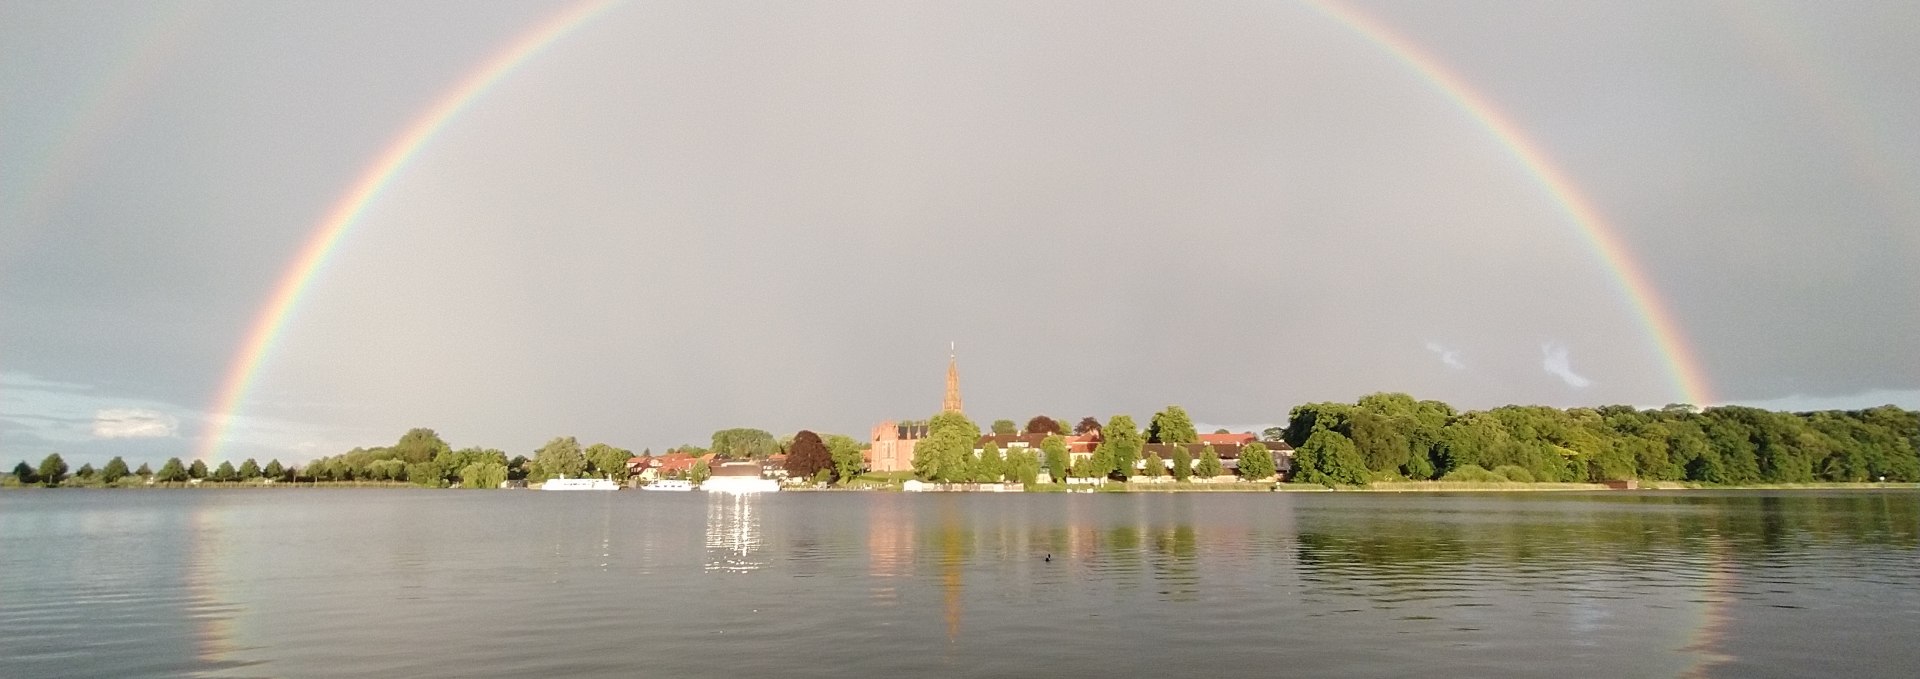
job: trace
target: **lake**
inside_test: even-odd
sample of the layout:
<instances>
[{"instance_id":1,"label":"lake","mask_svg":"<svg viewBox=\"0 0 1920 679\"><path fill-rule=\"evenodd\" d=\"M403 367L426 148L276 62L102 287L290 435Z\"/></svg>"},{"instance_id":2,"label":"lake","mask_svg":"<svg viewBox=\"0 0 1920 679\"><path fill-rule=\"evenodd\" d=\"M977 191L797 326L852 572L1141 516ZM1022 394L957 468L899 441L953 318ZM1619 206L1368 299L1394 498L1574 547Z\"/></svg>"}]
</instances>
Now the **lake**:
<instances>
[{"instance_id":1,"label":"lake","mask_svg":"<svg viewBox=\"0 0 1920 679\"><path fill-rule=\"evenodd\" d=\"M1920 494L1912 491L1776 491L1432 494L1339 493L1017 494L787 493L747 496L694 493L276 489L269 490L0 491L0 674L10 677L609 676L1190 676L1912 676L1920 651Z\"/></svg>"}]
</instances>

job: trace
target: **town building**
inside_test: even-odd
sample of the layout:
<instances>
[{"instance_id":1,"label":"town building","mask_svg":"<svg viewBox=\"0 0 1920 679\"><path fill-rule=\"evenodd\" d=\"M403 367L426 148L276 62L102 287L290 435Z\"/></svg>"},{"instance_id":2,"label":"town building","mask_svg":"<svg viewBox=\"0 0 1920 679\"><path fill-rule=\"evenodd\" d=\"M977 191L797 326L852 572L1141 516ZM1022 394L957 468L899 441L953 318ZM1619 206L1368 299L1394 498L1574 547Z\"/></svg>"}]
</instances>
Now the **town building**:
<instances>
[{"instance_id":1,"label":"town building","mask_svg":"<svg viewBox=\"0 0 1920 679\"><path fill-rule=\"evenodd\" d=\"M868 470L875 472L892 472L909 471L913 469L914 450L917 443L928 435L928 424L924 422L889 420L876 425L870 432L870 445L865 454L865 460ZM950 344L950 358L942 407L942 412L962 413L963 406L958 384L957 355Z\"/></svg>"}]
</instances>

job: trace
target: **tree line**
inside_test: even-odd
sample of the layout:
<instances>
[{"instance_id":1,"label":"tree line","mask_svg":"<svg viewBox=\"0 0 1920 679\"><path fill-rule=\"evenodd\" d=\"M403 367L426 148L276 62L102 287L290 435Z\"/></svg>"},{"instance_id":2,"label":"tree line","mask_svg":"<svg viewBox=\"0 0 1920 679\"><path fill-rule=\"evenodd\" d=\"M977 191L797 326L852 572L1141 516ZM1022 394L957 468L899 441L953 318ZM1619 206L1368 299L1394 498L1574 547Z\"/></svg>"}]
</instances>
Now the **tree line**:
<instances>
[{"instance_id":1,"label":"tree line","mask_svg":"<svg viewBox=\"0 0 1920 679\"><path fill-rule=\"evenodd\" d=\"M130 470L122 457L116 456L99 469L85 463L77 470L71 469L58 453L49 454L36 468L21 460L7 477L8 485L59 487L125 487L158 483L185 483L191 481L236 482L291 481L293 471L275 459L262 466L253 458L246 459L237 467L230 462L222 462L211 471L204 461L196 460L189 464L176 457L166 461L157 472L144 462L138 468Z\"/></svg>"},{"instance_id":2,"label":"tree line","mask_svg":"<svg viewBox=\"0 0 1920 679\"><path fill-rule=\"evenodd\" d=\"M1887 406L1858 410L1791 413L1736 406L1699 409L1683 404L1643 410L1627 406L1561 409L1543 406L1508 406L1462 413L1446 403L1381 392L1347 403L1309 403L1294 408L1279 436L1295 447L1295 480L1310 483L1361 484L1376 480L1411 479L1576 482L1643 480L1730 484L1887 481L1920 481L1920 413Z\"/></svg>"},{"instance_id":3,"label":"tree line","mask_svg":"<svg viewBox=\"0 0 1920 679\"><path fill-rule=\"evenodd\" d=\"M1653 410L1619 406L1559 409L1545 406L1508 406L1464 413L1443 402L1381 392L1350 402L1307 403L1291 409L1285 426L1269 428L1260 435L1267 443L1283 441L1293 446L1293 482L1358 485L1378 480L1599 482L1631 479L1726 484L1888 481L1920 482L1920 413L1889 406L1859 410L1786 413L1732 405L1700 409L1680 403ZM558 476L627 478L632 451L603 443L583 445L574 437L555 437L526 457L488 448L453 448L431 429L415 428L390 446L363 448L313 460L301 468L249 459L240 463L168 460L156 471L143 464L131 471L119 456L97 470L89 464L72 471L57 452L33 466L22 460L5 480L8 485L115 487L147 483L296 481L409 483L429 487L493 488L508 480L541 481ZM1002 418L989 425L994 433L1044 435L1039 448L1001 448L990 440L981 445L981 428L961 413L943 412L926 421L927 435L916 443L913 476L929 482L1034 482L1043 469L1056 479L1172 475L1176 480L1223 475L1223 462L1211 447L1174 446L1170 461L1146 450L1146 444L1196 444L1200 438L1191 417L1180 406L1168 406L1140 427L1130 415L1079 419L1073 434L1101 433L1093 454L1073 461L1066 444L1064 420L1035 415L1023 429ZM865 472L865 441L805 430L781 439L762 429L732 428L714 432L708 447L687 444L666 451L727 460L764 460L782 453L790 477L843 484ZM1274 477L1278 463L1264 443L1242 446L1236 472L1244 479Z\"/></svg>"},{"instance_id":4,"label":"tree line","mask_svg":"<svg viewBox=\"0 0 1920 679\"><path fill-rule=\"evenodd\" d=\"M919 480L942 483L1011 481L1032 484L1044 468L1056 482L1064 477L1128 479L1134 476L1170 476L1183 482L1196 475L1209 478L1224 475L1224 466L1216 450L1205 445L1197 462L1187 448L1199 442L1199 435L1187 411L1176 404L1156 413L1144 430L1128 415L1115 415L1104 423L1093 417L1083 418L1075 428L1076 435L1099 431L1101 439L1091 454L1072 462L1061 427L1052 417L1038 416L1028 422L1027 434L1045 434L1038 451L1024 447L1002 451L992 439L979 446L980 428L959 412L944 412L928 420L928 435L915 444L913 470ZM1241 447L1237 473L1246 479L1267 479L1276 475L1277 462L1264 444L1257 442ZM1175 444L1170 461L1145 450L1148 444ZM998 420L994 425L995 434L1008 435L1016 433L1010 420Z\"/></svg>"}]
</instances>

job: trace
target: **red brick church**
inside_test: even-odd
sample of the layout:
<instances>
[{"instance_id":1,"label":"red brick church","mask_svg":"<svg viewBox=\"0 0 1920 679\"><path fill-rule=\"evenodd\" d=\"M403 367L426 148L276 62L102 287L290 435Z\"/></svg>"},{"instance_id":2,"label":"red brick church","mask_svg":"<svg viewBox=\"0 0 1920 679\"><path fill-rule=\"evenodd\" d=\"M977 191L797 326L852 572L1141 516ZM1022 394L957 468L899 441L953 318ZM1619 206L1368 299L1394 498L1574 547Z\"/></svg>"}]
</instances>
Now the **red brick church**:
<instances>
[{"instance_id":1,"label":"red brick church","mask_svg":"<svg viewBox=\"0 0 1920 679\"><path fill-rule=\"evenodd\" d=\"M885 421L875 426L870 435L870 446L865 460L870 471L879 472L912 471L915 443L928 435L928 424L924 422L903 421ZM957 356L950 345L950 359L947 373L945 394L942 411L959 413L963 411L958 383Z\"/></svg>"}]
</instances>

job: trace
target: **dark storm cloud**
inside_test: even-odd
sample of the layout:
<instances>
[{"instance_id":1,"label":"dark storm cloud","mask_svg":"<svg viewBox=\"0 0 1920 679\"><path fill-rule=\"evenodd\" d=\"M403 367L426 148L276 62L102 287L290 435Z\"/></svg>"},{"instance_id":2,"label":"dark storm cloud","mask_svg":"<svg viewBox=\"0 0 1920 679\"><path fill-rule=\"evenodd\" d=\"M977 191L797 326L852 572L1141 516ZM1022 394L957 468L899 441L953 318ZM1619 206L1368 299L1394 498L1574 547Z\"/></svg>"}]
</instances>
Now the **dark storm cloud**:
<instances>
[{"instance_id":1,"label":"dark storm cloud","mask_svg":"<svg viewBox=\"0 0 1920 679\"><path fill-rule=\"evenodd\" d=\"M1475 407L1511 402L1660 404L1680 398L1631 306L1565 215L1484 129L1392 56L1316 12L1291 4L644 4L619 7L528 61L456 119L402 173L337 249L269 358L237 438L262 449L324 453L428 424L460 443L527 450L556 433L656 449L732 425L861 433L878 418L923 417L938 406L947 341L958 340L966 400L975 418L1136 414L1179 402L1207 422L1278 422L1293 404L1395 389ZM1913 187L1920 153L1914 9L1890 4L1813 8L1782 5L1398 3L1357 6L1433 53L1512 116L1612 220L1677 313L1722 398L1879 398L1920 390L1920 359L1895 348L1920 329ZM561 5L388 6L333 3L213 6L180 23L191 33L113 120L65 195L31 214L13 178L0 195L0 368L91 388L86 411L137 408L176 419L184 453L246 328L308 231L375 153L457 78ZM0 162L28 175L126 53L173 7L115 13L69 4L0 3L0 127ZM36 453L9 430L4 455Z\"/></svg>"}]
</instances>

